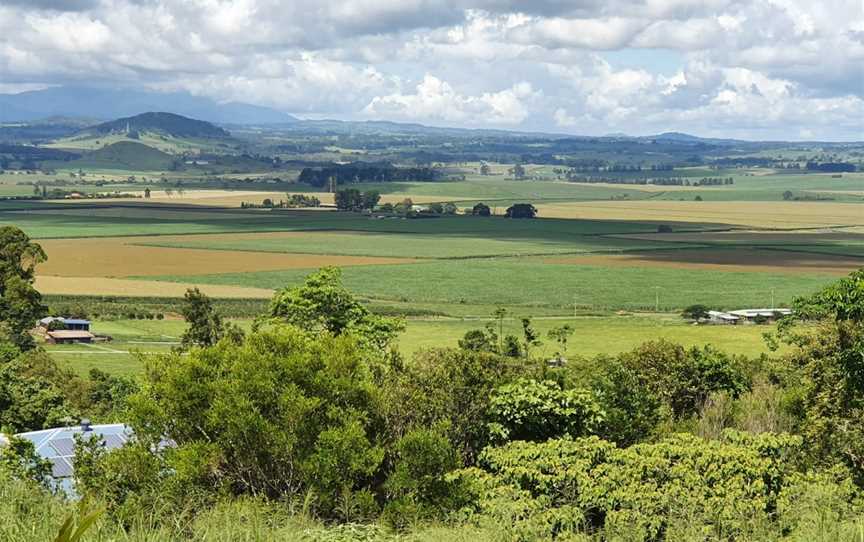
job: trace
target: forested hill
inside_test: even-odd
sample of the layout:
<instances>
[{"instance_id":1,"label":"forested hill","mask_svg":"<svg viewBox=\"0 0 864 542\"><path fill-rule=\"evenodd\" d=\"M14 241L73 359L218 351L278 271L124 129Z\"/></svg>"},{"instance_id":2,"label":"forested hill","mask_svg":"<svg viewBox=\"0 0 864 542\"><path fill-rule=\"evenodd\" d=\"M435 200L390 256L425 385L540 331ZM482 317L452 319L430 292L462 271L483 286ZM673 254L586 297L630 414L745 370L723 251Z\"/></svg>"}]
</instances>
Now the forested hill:
<instances>
[{"instance_id":1,"label":"forested hill","mask_svg":"<svg viewBox=\"0 0 864 542\"><path fill-rule=\"evenodd\" d=\"M229 132L209 122L198 120L167 112L149 112L129 117L121 118L94 126L87 129L88 132L99 134L118 133L157 132L180 138L185 137L220 138L229 137Z\"/></svg>"}]
</instances>

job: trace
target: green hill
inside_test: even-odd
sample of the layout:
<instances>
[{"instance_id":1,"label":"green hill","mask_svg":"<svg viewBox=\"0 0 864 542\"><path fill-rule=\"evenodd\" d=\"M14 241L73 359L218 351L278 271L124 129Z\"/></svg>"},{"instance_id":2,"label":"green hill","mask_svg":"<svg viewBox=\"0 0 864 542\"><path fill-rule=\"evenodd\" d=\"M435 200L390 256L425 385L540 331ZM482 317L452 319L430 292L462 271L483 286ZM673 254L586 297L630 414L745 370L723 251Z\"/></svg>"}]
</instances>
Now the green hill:
<instances>
[{"instance_id":1,"label":"green hill","mask_svg":"<svg viewBox=\"0 0 864 542\"><path fill-rule=\"evenodd\" d=\"M229 132L208 122L194 119L170 113L160 112L148 112L130 117L121 118L88 128L86 132L100 135L116 133L128 134L133 137L137 134L144 132L155 132L178 138L225 138L230 137Z\"/></svg>"},{"instance_id":2,"label":"green hill","mask_svg":"<svg viewBox=\"0 0 864 542\"><path fill-rule=\"evenodd\" d=\"M91 152L74 161L68 163L68 166L79 168L135 170L140 171L153 171L166 170L171 168L175 159L174 157L150 146L132 141L120 141Z\"/></svg>"}]
</instances>

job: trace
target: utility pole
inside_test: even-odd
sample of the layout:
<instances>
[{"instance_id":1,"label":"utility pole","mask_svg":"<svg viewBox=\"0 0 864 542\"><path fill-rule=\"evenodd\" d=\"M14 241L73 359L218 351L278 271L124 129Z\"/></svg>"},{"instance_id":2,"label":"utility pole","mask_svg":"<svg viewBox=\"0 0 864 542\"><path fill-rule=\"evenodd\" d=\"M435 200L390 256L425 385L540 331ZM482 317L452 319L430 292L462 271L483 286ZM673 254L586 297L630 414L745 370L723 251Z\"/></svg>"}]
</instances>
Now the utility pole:
<instances>
[{"instance_id":1,"label":"utility pole","mask_svg":"<svg viewBox=\"0 0 864 542\"><path fill-rule=\"evenodd\" d=\"M775 307L775 288L773 287L771 287L771 307L769 307L773 310Z\"/></svg>"},{"instance_id":2,"label":"utility pole","mask_svg":"<svg viewBox=\"0 0 864 542\"><path fill-rule=\"evenodd\" d=\"M574 314L574 318L578 316L577 301L577 296L575 293L573 296Z\"/></svg>"},{"instance_id":3,"label":"utility pole","mask_svg":"<svg viewBox=\"0 0 864 542\"><path fill-rule=\"evenodd\" d=\"M660 287L658 286L654 286L655 294L655 312L659 312L659 291Z\"/></svg>"}]
</instances>

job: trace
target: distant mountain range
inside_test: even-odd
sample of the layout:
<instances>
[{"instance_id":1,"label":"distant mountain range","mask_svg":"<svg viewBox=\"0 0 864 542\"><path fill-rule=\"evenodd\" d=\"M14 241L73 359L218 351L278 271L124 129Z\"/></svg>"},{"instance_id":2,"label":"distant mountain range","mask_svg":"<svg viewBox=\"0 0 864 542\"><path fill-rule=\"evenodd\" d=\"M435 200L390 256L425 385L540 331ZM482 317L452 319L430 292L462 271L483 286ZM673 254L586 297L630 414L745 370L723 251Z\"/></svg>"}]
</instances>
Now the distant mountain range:
<instances>
[{"instance_id":1,"label":"distant mountain range","mask_svg":"<svg viewBox=\"0 0 864 542\"><path fill-rule=\"evenodd\" d=\"M162 112L148 112L130 117L121 118L86 128L83 132L98 135L117 133L133 135L143 132L155 132L179 138L189 137L202 138L225 138L230 136L229 132L209 122L190 118L172 113Z\"/></svg>"},{"instance_id":2,"label":"distant mountain range","mask_svg":"<svg viewBox=\"0 0 864 542\"><path fill-rule=\"evenodd\" d=\"M259 124L290 123L298 120L289 114L270 108L235 102L220 103L210 98L191 95L184 92L162 93L140 90L94 88L86 87L62 86L14 94L0 94L0 122L30 122L51 117L70 117L106 120L133 116L150 111L164 111L221 124Z\"/></svg>"}]
</instances>

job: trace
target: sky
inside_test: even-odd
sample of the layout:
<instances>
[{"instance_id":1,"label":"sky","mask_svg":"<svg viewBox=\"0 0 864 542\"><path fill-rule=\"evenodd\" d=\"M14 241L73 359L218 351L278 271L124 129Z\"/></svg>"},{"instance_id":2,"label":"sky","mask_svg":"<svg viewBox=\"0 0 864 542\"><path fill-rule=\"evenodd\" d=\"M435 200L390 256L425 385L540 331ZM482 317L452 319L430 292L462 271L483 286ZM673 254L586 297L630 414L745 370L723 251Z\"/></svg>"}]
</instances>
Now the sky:
<instances>
[{"instance_id":1,"label":"sky","mask_svg":"<svg viewBox=\"0 0 864 542\"><path fill-rule=\"evenodd\" d=\"M857 0L253 0L1 0L0 5L0 92L14 92L65 84L144 88L160 91L185 91L223 101L237 101L273 107L301 117L417 122L429 125L510 129L591 135L618 133L641 135L677 130L711 138L864 140L864 2Z\"/></svg>"}]
</instances>

